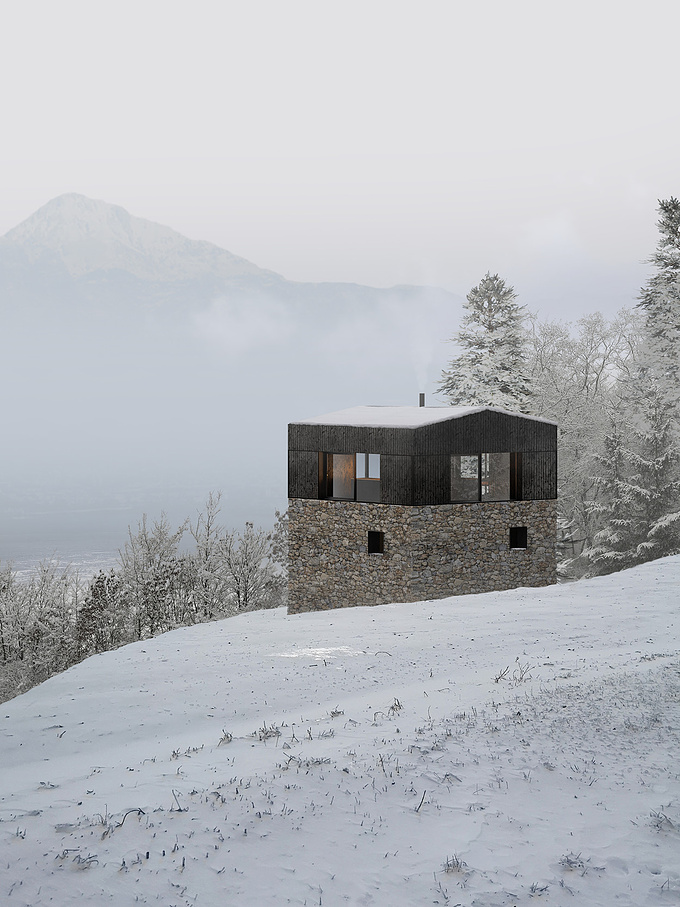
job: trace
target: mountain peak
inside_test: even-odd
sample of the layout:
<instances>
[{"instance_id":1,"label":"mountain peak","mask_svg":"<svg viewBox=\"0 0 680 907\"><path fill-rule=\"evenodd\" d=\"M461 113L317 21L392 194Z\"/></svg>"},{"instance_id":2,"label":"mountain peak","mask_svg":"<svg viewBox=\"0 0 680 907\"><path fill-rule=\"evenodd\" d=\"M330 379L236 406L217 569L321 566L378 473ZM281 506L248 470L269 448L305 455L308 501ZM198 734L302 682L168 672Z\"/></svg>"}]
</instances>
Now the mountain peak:
<instances>
[{"instance_id":1,"label":"mountain peak","mask_svg":"<svg viewBox=\"0 0 680 907\"><path fill-rule=\"evenodd\" d=\"M52 199L15 227L6 233L2 241L19 247L31 262L47 258L60 260L72 276L79 277L98 271L121 270L147 280L171 281L203 277L209 274L227 279L245 276L275 276L253 264L209 242L191 240L166 226L133 216L122 207L76 193L67 193Z\"/></svg>"}]
</instances>

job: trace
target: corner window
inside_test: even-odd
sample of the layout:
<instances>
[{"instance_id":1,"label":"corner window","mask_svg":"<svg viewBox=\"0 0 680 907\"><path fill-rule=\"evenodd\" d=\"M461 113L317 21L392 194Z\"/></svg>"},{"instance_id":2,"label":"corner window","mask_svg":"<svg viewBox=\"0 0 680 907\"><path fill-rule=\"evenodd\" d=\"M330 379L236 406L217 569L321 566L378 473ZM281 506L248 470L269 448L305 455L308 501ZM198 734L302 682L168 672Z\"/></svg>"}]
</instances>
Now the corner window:
<instances>
[{"instance_id":1,"label":"corner window","mask_svg":"<svg viewBox=\"0 0 680 907\"><path fill-rule=\"evenodd\" d=\"M380 503L380 455L365 453L349 454L327 453L319 453L319 499L327 498L343 500Z\"/></svg>"},{"instance_id":2,"label":"corner window","mask_svg":"<svg viewBox=\"0 0 680 907\"><path fill-rule=\"evenodd\" d=\"M518 500L522 499L521 488L521 453L485 453L470 455L451 455L451 502L499 501Z\"/></svg>"},{"instance_id":3,"label":"corner window","mask_svg":"<svg viewBox=\"0 0 680 907\"><path fill-rule=\"evenodd\" d=\"M384 553L384 533L380 531L370 531L369 529L368 534L367 550L369 554Z\"/></svg>"},{"instance_id":4,"label":"corner window","mask_svg":"<svg viewBox=\"0 0 680 907\"><path fill-rule=\"evenodd\" d=\"M509 549L527 549L527 537L528 535L526 526L509 527Z\"/></svg>"}]
</instances>

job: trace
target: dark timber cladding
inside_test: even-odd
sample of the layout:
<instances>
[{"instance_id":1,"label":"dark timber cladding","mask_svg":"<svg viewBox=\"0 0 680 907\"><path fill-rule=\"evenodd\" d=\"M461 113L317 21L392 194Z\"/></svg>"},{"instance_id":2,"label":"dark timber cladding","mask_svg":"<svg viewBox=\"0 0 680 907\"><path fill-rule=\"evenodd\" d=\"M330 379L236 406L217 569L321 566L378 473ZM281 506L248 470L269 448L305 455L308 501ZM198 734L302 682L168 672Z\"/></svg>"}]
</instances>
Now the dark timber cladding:
<instances>
[{"instance_id":1,"label":"dark timber cladding","mask_svg":"<svg viewBox=\"0 0 680 907\"><path fill-rule=\"evenodd\" d=\"M446 414L447 407L421 409L422 424L416 425L324 424L321 419L315 422L289 424L289 498L318 498L318 452L353 454L360 452L381 454L382 504L443 504L450 501L450 459L452 455L473 455L481 453L518 453L522 455L522 497L526 500L549 500L557 497L557 428L555 424L536 418L489 409L472 409L466 411L451 407L451 419ZM369 423L371 407L365 407ZM432 413L432 421L428 421L428 413Z\"/></svg>"},{"instance_id":2,"label":"dark timber cladding","mask_svg":"<svg viewBox=\"0 0 680 907\"><path fill-rule=\"evenodd\" d=\"M525 586L544 586L555 582L557 425L541 419L484 407L383 407L359 406L289 425L289 528L288 613L404 601L415 601Z\"/></svg>"}]
</instances>

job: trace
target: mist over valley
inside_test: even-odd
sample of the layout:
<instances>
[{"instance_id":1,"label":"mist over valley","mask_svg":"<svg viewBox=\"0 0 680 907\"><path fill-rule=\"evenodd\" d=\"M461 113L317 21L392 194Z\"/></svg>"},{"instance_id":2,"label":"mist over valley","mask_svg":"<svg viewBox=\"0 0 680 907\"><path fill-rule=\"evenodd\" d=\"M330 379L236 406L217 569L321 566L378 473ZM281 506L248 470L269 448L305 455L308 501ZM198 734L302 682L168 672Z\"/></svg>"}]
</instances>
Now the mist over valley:
<instances>
[{"instance_id":1,"label":"mist over valley","mask_svg":"<svg viewBox=\"0 0 680 907\"><path fill-rule=\"evenodd\" d=\"M73 193L53 199L0 239L0 301L4 339L0 383L6 431L0 487L0 561L33 561L52 556L73 559L85 550L111 554L124 544L129 524L164 511L174 523L194 515L211 489L223 491L223 518L226 525L272 524L275 508L286 508L286 423L342 407L367 403L416 404L419 391L430 391L447 354L442 342L456 326L461 299L440 288L407 286L379 289L351 283L295 283L207 242L191 241L170 228L131 216L125 209Z\"/></svg>"}]
</instances>

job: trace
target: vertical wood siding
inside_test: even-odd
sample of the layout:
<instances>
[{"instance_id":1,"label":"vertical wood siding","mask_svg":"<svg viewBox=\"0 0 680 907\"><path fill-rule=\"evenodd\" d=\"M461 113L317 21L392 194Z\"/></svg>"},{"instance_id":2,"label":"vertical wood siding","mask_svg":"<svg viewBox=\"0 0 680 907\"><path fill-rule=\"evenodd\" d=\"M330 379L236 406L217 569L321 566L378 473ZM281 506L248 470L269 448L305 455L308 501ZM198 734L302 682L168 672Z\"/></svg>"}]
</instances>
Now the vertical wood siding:
<instances>
[{"instance_id":1,"label":"vertical wood siding","mask_svg":"<svg viewBox=\"0 0 680 907\"><path fill-rule=\"evenodd\" d=\"M288 451L288 498L318 499L318 451Z\"/></svg>"},{"instance_id":2,"label":"vertical wood siding","mask_svg":"<svg viewBox=\"0 0 680 907\"><path fill-rule=\"evenodd\" d=\"M522 471L523 499L528 500L548 500L557 498L557 466L556 453L552 451L532 451L523 453Z\"/></svg>"},{"instance_id":3,"label":"vertical wood siding","mask_svg":"<svg viewBox=\"0 0 680 907\"><path fill-rule=\"evenodd\" d=\"M333 453L377 453L381 455L381 503L414 505L447 503L450 498L450 454L523 452L523 499L528 500L554 499L557 495L557 429L555 425L523 417L493 412L488 410L418 428L383 428L352 426L290 424L289 429L289 498L318 498L318 452L323 451Z\"/></svg>"},{"instance_id":4,"label":"vertical wood siding","mask_svg":"<svg viewBox=\"0 0 680 907\"><path fill-rule=\"evenodd\" d=\"M450 456L419 456L413 458L414 466L413 504L417 505L450 503Z\"/></svg>"},{"instance_id":5,"label":"vertical wood siding","mask_svg":"<svg viewBox=\"0 0 680 907\"><path fill-rule=\"evenodd\" d=\"M381 503L386 504L412 505L413 501L413 457L403 456L381 455Z\"/></svg>"}]
</instances>

